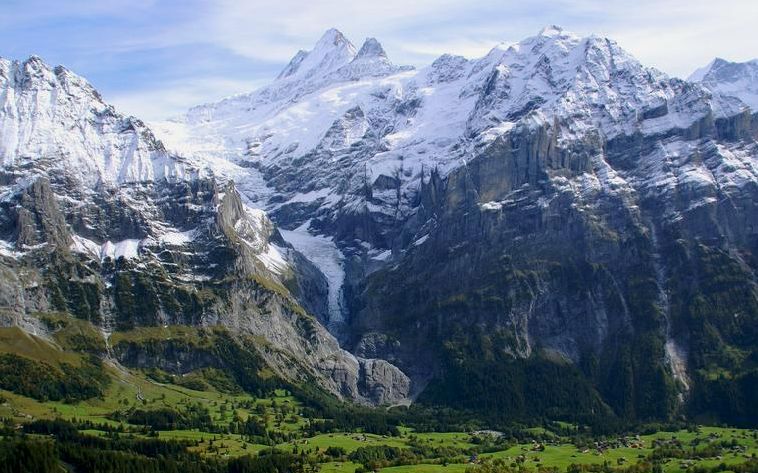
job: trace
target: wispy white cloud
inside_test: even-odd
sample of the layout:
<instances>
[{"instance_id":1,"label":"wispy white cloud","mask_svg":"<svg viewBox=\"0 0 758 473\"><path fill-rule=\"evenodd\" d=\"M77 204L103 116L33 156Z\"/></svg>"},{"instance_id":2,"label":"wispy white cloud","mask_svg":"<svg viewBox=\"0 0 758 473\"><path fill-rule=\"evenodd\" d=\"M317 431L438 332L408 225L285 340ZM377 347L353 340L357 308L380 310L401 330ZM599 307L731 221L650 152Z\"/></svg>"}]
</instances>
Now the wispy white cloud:
<instances>
[{"instance_id":1,"label":"wispy white cloud","mask_svg":"<svg viewBox=\"0 0 758 473\"><path fill-rule=\"evenodd\" d=\"M80 19L107 16L111 17L137 13L141 11L146 11L154 7L158 0L134 0L127 3L122 0L63 0L59 1L41 0L5 0L3 4L6 14L0 15L0 25L16 26L35 25L44 20Z\"/></svg>"},{"instance_id":2,"label":"wispy white cloud","mask_svg":"<svg viewBox=\"0 0 758 473\"><path fill-rule=\"evenodd\" d=\"M603 33L615 39L645 64L654 66L673 75L685 77L694 70L718 56L737 61L743 61L758 57L758 37L755 33L755 24L758 17L758 2L747 0L694 1L687 2L675 1L656 2L647 0L644 4L625 13L617 9L616 19Z\"/></svg>"},{"instance_id":3,"label":"wispy white cloud","mask_svg":"<svg viewBox=\"0 0 758 473\"><path fill-rule=\"evenodd\" d=\"M205 78L187 83L177 82L165 83L152 88L132 90L103 97L121 112L149 121L156 121L180 115L187 110L190 106L213 102L244 91L252 90L264 84L265 80L252 81L227 78Z\"/></svg>"}]
</instances>

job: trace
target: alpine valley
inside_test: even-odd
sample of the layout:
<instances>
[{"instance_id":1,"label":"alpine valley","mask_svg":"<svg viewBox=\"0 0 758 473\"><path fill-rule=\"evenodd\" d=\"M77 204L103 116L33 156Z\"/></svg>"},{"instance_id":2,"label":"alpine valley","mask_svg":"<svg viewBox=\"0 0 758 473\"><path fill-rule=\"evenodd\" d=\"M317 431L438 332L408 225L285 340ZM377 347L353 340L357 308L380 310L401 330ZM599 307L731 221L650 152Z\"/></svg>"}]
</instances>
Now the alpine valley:
<instances>
[{"instance_id":1,"label":"alpine valley","mask_svg":"<svg viewBox=\"0 0 758 473\"><path fill-rule=\"evenodd\" d=\"M515 44L497 46L479 60L445 54L423 69L394 64L375 38L357 47L337 30L328 30L310 51L299 51L273 82L253 92L194 107L178 118L152 124L119 113L84 79L62 66L52 67L36 56L23 60L0 59L0 394L8 413L29 419L64 417L159 427L138 416L156 412L151 400L200 391L259 400L261 410L249 405L249 416L275 414L278 397L298 406L310 429L353 431L398 434L396 424L430 430L491 428L559 421L562 429L675 422L720 423L751 429L758 423L758 62L732 63L718 58L683 81L643 65L610 38L576 36L552 25ZM344 451L354 463L373 469L373 464ZM97 413L70 410L82 405L99 406ZM297 441L269 436L266 445Z\"/></svg>"}]
</instances>

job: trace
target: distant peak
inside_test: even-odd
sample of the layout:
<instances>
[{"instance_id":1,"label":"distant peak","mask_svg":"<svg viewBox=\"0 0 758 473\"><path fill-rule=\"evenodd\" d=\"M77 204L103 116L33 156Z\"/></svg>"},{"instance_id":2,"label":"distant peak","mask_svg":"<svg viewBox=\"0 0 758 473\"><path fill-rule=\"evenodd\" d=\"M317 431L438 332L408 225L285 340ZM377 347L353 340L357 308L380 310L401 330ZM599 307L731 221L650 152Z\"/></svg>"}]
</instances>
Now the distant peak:
<instances>
[{"instance_id":1,"label":"distant peak","mask_svg":"<svg viewBox=\"0 0 758 473\"><path fill-rule=\"evenodd\" d=\"M45 61L39 56L37 55L32 55L24 61L24 65L29 65L36 68L45 67L49 67Z\"/></svg>"},{"instance_id":2,"label":"distant peak","mask_svg":"<svg viewBox=\"0 0 758 473\"><path fill-rule=\"evenodd\" d=\"M744 66L751 66L758 65L758 59L747 60L743 62L737 61L731 61L720 57L716 57L711 63L709 63L710 68L729 66L735 66L739 67Z\"/></svg>"},{"instance_id":3,"label":"distant peak","mask_svg":"<svg viewBox=\"0 0 758 473\"><path fill-rule=\"evenodd\" d=\"M687 79L692 82L714 83L725 82L735 82L741 80L745 80L753 83L758 80L758 60L755 59L742 62L731 61L720 57L717 57L706 65L694 71Z\"/></svg>"},{"instance_id":4,"label":"distant peak","mask_svg":"<svg viewBox=\"0 0 758 473\"><path fill-rule=\"evenodd\" d=\"M338 48L348 46L352 48L353 46L351 42L340 31L335 28L330 28L323 34L316 44L313 50Z\"/></svg>"},{"instance_id":5,"label":"distant peak","mask_svg":"<svg viewBox=\"0 0 758 473\"><path fill-rule=\"evenodd\" d=\"M564 30L562 27L555 25L548 25L541 29L538 35L540 36L551 37L560 36L564 34Z\"/></svg>"},{"instance_id":6,"label":"distant peak","mask_svg":"<svg viewBox=\"0 0 758 473\"><path fill-rule=\"evenodd\" d=\"M372 37L366 39L356 56L356 58L387 58L387 55L385 51L379 41Z\"/></svg>"},{"instance_id":7,"label":"distant peak","mask_svg":"<svg viewBox=\"0 0 758 473\"><path fill-rule=\"evenodd\" d=\"M325 32L317 42L311 51L299 51L277 77L279 79L294 77L300 77L308 74L320 77L350 62L356 56L356 50L352 43L337 29L331 28Z\"/></svg>"},{"instance_id":8,"label":"distant peak","mask_svg":"<svg viewBox=\"0 0 758 473\"><path fill-rule=\"evenodd\" d=\"M693 82L701 82L712 68L718 59L718 58L712 60L706 65L695 70L687 79L688 81Z\"/></svg>"}]
</instances>

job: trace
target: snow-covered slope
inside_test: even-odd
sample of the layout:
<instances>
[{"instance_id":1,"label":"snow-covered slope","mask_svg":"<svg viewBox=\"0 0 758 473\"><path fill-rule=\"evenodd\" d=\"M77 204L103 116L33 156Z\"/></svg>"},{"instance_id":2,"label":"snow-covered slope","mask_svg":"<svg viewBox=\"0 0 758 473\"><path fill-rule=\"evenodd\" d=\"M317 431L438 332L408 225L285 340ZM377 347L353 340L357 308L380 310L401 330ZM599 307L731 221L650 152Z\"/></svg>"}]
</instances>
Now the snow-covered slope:
<instances>
[{"instance_id":1,"label":"snow-covered slope","mask_svg":"<svg viewBox=\"0 0 758 473\"><path fill-rule=\"evenodd\" d=\"M713 92L728 97L735 97L751 108L754 112L758 111L758 59L741 63L727 61L720 58L716 58L706 66L697 70L689 77L689 81L699 82Z\"/></svg>"},{"instance_id":2,"label":"snow-covered slope","mask_svg":"<svg viewBox=\"0 0 758 473\"><path fill-rule=\"evenodd\" d=\"M25 61L12 61L0 58L0 160L4 167L27 167L33 163L38 166L43 162L48 170L60 170L75 176L90 188L98 183L118 184L130 182L142 182L166 179L174 180L189 177L194 171L174 156L170 155L142 122L132 117L121 116L110 106L104 103L97 91L82 78L61 66L53 68L34 56Z\"/></svg>"},{"instance_id":3,"label":"snow-covered slope","mask_svg":"<svg viewBox=\"0 0 758 473\"><path fill-rule=\"evenodd\" d=\"M368 39L356 55L343 35L330 29L309 53L299 52L275 82L257 91L193 109L177 121L156 124L157 131L169 147L216 164L216 169L233 177L250 200L272 212L299 216L289 223L296 227L312 216L332 222L345 215L369 212L382 218L403 219L412 213L421 178L435 168L444 175L481 149L516 126L536 127L546 123L561 122L559 140L574 140L600 133L604 139L637 133L652 135L674 128L685 128L710 113L705 91L644 66L609 39L592 36L583 39L552 25L515 45L494 47L484 58L473 60L445 55L421 70L393 67L376 39ZM307 200L319 204L304 214L301 210ZM387 242L370 241L383 247Z\"/></svg>"},{"instance_id":4,"label":"snow-covered slope","mask_svg":"<svg viewBox=\"0 0 758 473\"><path fill-rule=\"evenodd\" d=\"M169 153L148 127L138 119L121 115L111 106L105 103L97 91L84 79L61 66L53 68L34 55L25 61L0 60L0 169L8 175L8 183L0 188L4 200L11 199L38 177L49 179L65 211L81 211L83 224L79 230L84 235L73 234L72 250L100 258L137 258L151 247L179 247L191 244L199 232L194 229L200 222L189 223L180 229L164 215L167 210L141 193L154 191L161 186L177 185L213 176L213 171L191 163L175 154ZM247 206L244 219L236 224L247 237L243 240L260 259L263 266L277 274L288 267L274 246L268 245L266 228L273 226L262 211ZM108 199L121 199L123 214L131 214L130 218L143 221L127 232L104 228L94 231L98 223L86 216L87 209L97 205L105 189L110 189Z\"/></svg>"}]
</instances>

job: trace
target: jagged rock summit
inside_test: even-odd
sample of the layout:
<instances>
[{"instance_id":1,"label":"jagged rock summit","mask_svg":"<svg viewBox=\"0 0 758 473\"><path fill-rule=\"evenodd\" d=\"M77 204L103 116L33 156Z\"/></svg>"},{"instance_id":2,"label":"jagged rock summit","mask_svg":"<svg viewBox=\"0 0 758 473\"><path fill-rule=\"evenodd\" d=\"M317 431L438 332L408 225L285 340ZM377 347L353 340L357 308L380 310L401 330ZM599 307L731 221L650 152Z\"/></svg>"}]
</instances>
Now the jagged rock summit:
<instances>
[{"instance_id":1,"label":"jagged rock summit","mask_svg":"<svg viewBox=\"0 0 758 473\"><path fill-rule=\"evenodd\" d=\"M320 38L311 51L299 51L281 73L277 76L278 80L290 78L317 77L325 75L350 62L356 55L356 50L353 44L337 29L330 29Z\"/></svg>"},{"instance_id":2,"label":"jagged rock summit","mask_svg":"<svg viewBox=\"0 0 758 473\"><path fill-rule=\"evenodd\" d=\"M358 52L355 59L362 58L367 58L376 57L387 58L387 55L381 44L375 38L371 37L372 38L367 38Z\"/></svg>"},{"instance_id":3,"label":"jagged rock summit","mask_svg":"<svg viewBox=\"0 0 758 473\"><path fill-rule=\"evenodd\" d=\"M700 83L715 93L725 96L737 98L753 110L758 110L758 59L744 62L731 62L721 58L716 58L706 66L697 70L690 76L688 80Z\"/></svg>"}]
</instances>

